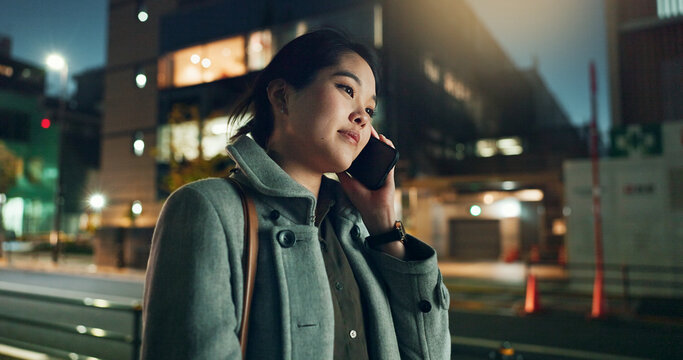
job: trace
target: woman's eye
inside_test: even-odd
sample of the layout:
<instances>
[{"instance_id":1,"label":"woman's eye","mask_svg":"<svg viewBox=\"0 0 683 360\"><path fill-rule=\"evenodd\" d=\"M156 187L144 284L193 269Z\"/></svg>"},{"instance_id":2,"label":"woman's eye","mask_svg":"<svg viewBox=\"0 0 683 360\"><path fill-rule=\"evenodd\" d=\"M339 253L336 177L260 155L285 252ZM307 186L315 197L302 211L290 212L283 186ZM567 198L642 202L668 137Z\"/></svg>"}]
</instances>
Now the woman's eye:
<instances>
[{"instance_id":1,"label":"woman's eye","mask_svg":"<svg viewBox=\"0 0 683 360\"><path fill-rule=\"evenodd\" d=\"M346 85L340 84L336 86L339 88L340 88L353 98L354 94L354 91L352 87Z\"/></svg>"},{"instance_id":2,"label":"woman's eye","mask_svg":"<svg viewBox=\"0 0 683 360\"><path fill-rule=\"evenodd\" d=\"M370 117L373 117L375 112L373 109L369 108L367 108L366 111Z\"/></svg>"}]
</instances>

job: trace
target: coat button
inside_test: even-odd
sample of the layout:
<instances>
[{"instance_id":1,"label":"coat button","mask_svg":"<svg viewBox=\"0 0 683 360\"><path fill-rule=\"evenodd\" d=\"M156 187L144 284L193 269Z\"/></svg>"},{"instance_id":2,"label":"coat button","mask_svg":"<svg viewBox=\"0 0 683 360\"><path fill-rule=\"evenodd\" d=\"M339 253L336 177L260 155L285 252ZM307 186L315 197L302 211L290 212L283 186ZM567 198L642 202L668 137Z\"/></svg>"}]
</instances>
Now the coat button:
<instances>
[{"instance_id":1,"label":"coat button","mask_svg":"<svg viewBox=\"0 0 683 360\"><path fill-rule=\"evenodd\" d=\"M359 240L360 238L360 233L361 235L360 228L356 225L355 224L352 228L350 233L352 237L356 240Z\"/></svg>"},{"instance_id":2,"label":"coat button","mask_svg":"<svg viewBox=\"0 0 683 360\"><path fill-rule=\"evenodd\" d=\"M342 290L343 288L343 284L340 282L336 282L335 284L335 288L338 290Z\"/></svg>"},{"instance_id":3,"label":"coat button","mask_svg":"<svg viewBox=\"0 0 683 360\"><path fill-rule=\"evenodd\" d=\"M290 230L281 230L277 235L277 239L281 246L285 248L288 248L293 246L296 240L295 234Z\"/></svg>"},{"instance_id":4,"label":"coat button","mask_svg":"<svg viewBox=\"0 0 683 360\"><path fill-rule=\"evenodd\" d=\"M280 213L276 210L272 210L269 215L269 218L274 221L278 220L280 216Z\"/></svg>"},{"instance_id":5,"label":"coat button","mask_svg":"<svg viewBox=\"0 0 683 360\"><path fill-rule=\"evenodd\" d=\"M352 339L355 339L357 336L357 332L355 330L351 330L349 334Z\"/></svg>"},{"instance_id":6,"label":"coat button","mask_svg":"<svg viewBox=\"0 0 683 360\"><path fill-rule=\"evenodd\" d=\"M431 303L429 301L425 300L421 300L418 304L419 309L424 313L427 313L431 311L432 307Z\"/></svg>"}]
</instances>

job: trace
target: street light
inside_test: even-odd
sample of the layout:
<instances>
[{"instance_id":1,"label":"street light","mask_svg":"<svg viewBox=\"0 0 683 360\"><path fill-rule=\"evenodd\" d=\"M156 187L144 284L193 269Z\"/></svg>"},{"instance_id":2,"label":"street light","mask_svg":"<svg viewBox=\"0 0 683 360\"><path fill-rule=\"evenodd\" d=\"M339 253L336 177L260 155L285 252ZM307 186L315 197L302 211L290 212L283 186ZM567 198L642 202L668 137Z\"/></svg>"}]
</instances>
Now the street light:
<instances>
[{"instance_id":1,"label":"street light","mask_svg":"<svg viewBox=\"0 0 683 360\"><path fill-rule=\"evenodd\" d=\"M54 53L47 56L45 62L49 69L60 72L60 78L62 87L59 102L58 119L59 123L58 132L59 140L57 148L57 165L58 169L55 196L54 198L55 210L53 225L53 230L50 235L50 241L53 246L52 253L52 261L57 264L61 242L60 236L61 218L61 213L63 202L63 178L62 174L63 166L63 152L62 147L64 144L64 134L66 125L65 110L66 102L68 95L68 64L64 57L58 54Z\"/></svg>"},{"instance_id":2,"label":"street light","mask_svg":"<svg viewBox=\"0 0 683 360\"><path fill-rule=\"evenodd\" d=\"M92 209L96 211L100 211L104 207L106 203L106 199L103 194L98 193L94 193L96 194L91 195L88 201L89 204Z\"/></svg>"},{"instance_id":3,"label":"street light","mask_svg":"<svg viewBox=\"0 0 683 360\"><path fill-rule=\"evenodd\" d=\"M61 88L62 94L60 95L64 98L68 97L67 96L68 78L68 64L63 56L56 53L52 53L47 56L46 60L46 64L49 69L60 72L62 90Z\"/></svg>"},{"instance_id":4,"label":"street light","mask_svg":"<svg viewBox=\"0 0 683 360\"><path fill-rule=\"evenodd\" d=\"M66 65L66 61L65 60L61 55L57 54L50 54L46 59L46 63L50 69L58 71L62 70Z\"/></svg>"}]
</instances>

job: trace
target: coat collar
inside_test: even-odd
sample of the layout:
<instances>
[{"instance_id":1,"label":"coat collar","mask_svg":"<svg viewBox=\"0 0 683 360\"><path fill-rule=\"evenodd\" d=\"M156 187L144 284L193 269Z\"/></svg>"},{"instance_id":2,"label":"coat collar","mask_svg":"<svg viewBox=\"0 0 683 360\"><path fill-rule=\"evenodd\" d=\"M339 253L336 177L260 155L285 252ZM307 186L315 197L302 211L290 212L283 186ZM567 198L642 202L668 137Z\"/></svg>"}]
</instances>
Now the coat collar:
<instances>
[{"instance_id":1,"label":"coat collar","mask_svg":"<svg viewBox=\"0 0 683 360\"><path fill-rule=\"evenodd\" d=\"M244 176L236 176L239 180L259 192L269 196L291 198L303 198L309 201L311 212L315 209L316 198L310 191L294 180L276 163L267 154L264 149L248 136L242 136L227 147L227 151L242 171ZM330 211L354 221L360 221L360 216L343 191L338 181L322 176L321 191L328 192L335 205Z\"/></svg>"},{"instance_id":2,"label":"coat collar","mask_svg":"<svg viewBox=\"0 0 683 360\"><path fill-rule=\"evenodd\" d=\"M315 200L315 196L303 186L294 180L276 163L267 154L264 149L251 138L247 136L242 136L233 143L227 147L227 151L238 166L245 174L251 186L256 190L266 195L280 197L298 197L309 198Z\"/></svg>"}]
</instances>

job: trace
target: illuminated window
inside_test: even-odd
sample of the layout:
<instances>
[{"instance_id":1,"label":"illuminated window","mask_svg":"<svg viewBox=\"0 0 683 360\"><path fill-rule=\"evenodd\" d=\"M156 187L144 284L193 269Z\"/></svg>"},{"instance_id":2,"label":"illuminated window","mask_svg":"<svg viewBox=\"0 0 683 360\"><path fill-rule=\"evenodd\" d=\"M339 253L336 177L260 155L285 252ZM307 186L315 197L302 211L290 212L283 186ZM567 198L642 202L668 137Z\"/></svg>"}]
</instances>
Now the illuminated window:
<instances>
[{"instance_id":1,"label":"illuminated window","mask_svg":"<svg viewBox=\"0 0 683 360\"><path fill-rule=\"evenodd\" d=\"M239 36L213 42L207 44L185 48L164 56L159 61L159 68L158 83L160 88L193 86L197 84L216 81L216 80L244 75L247 71L245 60L245 40L243 36ZM272 53L269 46L268 50Z\"/></svg>"},{"instance_id":2,"label":"illuminated window","mask_svg":"<svg viewBox=\"0 0 683 360\"><path fill-rule=\"evenodd\" d=\"M192 120L177 124L165 124L159 128L158 153L158 160L161 162L169 162L172 155L174 160L179 162L183 160L195 160L199 155L199 129L197 120Z\"/></svg>"},{"instance_id":3,"label":"illuminated window","mask_svg":"<svg viewBox=\"0 0 683 360\"><path fill-rule=\"evenodd\" d=\"M683 0L657 0L657 13L659 18L667 18L676 16L683 15Z\"/></svg>"},{"instance_id":4,"label":"illuminated window","mask_svg":"<svg viewBox=\"0 0 683 360\"><path fill-rule=\"evenodd\" d=\"M266 30L255 32L250 34L248 42L247 52L248 64L248 69L251 71L261 70L269 63L273 56L272 36L270 30Z\"/></svg>"},{"instance_id":5,"label":"illuminated window","mask_svg":"<svg viewBox=\"0 0 683 360\"><path fill-rule=\"evenodd\" d=\"M227 140L228 124L227 126L228 118L229 117L223 116L204 121L203 125L201 145L204 159L208 160L218 155L227 155L225 149Z\"/></svg>"},{"instance_id":6,"label":"illuminated window","mask_svg":"<svg viewBox=\"0 0 683 360\"><path fill-rule=\"evenodd\" d=\"M471 93L468 87L461 81L449 72L444 72L444 82L443 86L445 91L457 99L465 101L470 99Z\"/></svg>"},{"instance_id":7,"label":"illuminated window","mask_svg":"<svg viewBox=\"0 0 683 360\"><path fill-rule=\"evenodd\" d=\"M374 44L377 49L381 48L383 44L382 21L382 6L377 3L374 7L373 16L374 14Z\"/></svg>"},{"instance_id":8,"label":"illuminated window","mask_svg":"<svg viewBox=\"0 0 683 360\"><path fill-rule=\"evenodd\" d=\"M11 66L8 66L0 64L0 75L7 77L12 77L14 70Z\"/></svg>"},{"instance_id":9,"label":"illuminated window","mask_svg":"<svg viewBox=\"0 0 683 360\"><path fill-rule=\"evenodd\" d=\"M492 139L484 139L476 141L476 152L477 156L482 157L490 157L496 154L498 150L496 146L496 141Z\"/></svg>"},{"instance_id":10,"label":"illuminated window","mask_svg":"<svg viewBox=\"0 0 683 360\"><path fill-rule=\"evenodd\" d=\"M305 34L308 30L308 27L306 22L302 21L300 22L298 22L296 26L296 37L298 37Z\"/></svg>"},{"instance_id":11,"label":"illuminated window","mask_svg":"<svg viewBox=\"0 0 683 360\"><path fill-rule=\"evenodd\" d=\"M429 58L425 58L423 62L424 72L428 79L434 83L438 84L440 79L440 70L438 66L430 59Z\"/></svg>"},{"instance_id":12,"label":"illuminated window","mask_svg":"<svg viewBox=\"0 0 683 360\"><path fill-rule=\"evenodd\" d=\"M501 154L506 155L518 155L523 152L523 148L521 144L521 139L518 137L512 137L508 138L502 138L497 140L496 143L497 148L499 149Z\"/></svg>"}]
</instances>

